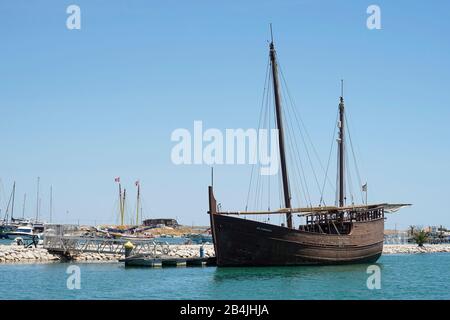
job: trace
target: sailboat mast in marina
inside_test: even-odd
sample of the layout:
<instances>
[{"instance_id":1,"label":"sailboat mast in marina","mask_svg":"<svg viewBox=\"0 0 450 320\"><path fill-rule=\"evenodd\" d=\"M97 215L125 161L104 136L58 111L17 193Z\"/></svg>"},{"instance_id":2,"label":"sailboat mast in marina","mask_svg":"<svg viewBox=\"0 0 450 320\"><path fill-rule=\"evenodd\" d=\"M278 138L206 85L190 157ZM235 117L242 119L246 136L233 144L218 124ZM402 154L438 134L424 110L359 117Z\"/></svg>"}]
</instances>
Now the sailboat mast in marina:
<instances>
[{"instance_id":1,"label":"sailboat mast in marina","mask_svg":"<svg viewBox=\"0 0 450 320\"><path fill-rule=\"evenodd\" d=\"M140 200L140 183L138 179L135 183L135 184L137 188L137 192L136 207L136 225L139 225L139 218Z\"/></svg>"},{"instance_id":2,"label":"sailboat mast in marina","mask_svg":"<svg viewBox=\"0 0 450 320\"><path fill-rule=\"evenodd\" d=\"M118 183L119 199L119 209L120 221L120 225L123 226L124 224L125 206L126 193L126 189L125 188L122 194L122 189L120 181L120 177L116 177L118 178L115 178L115 182Z\"/></svg>"},{"instance_id":3,"label":"sailboat mast in marina","mask_svg":"<svg viewBox=\"0 0 450 320\"><path fill-rule=\"evenodd\" d=\"M40 184L40 177L37 177L37 185L36 202L36 216L35 220L38 221L39 221L39 217L40 201L40 196L39 192Z\"/></svg>"},{"instance_id":4,"label":"sailboat mast in marina","mask_svg":"<svg viewBox=\"0 0 450 320\"><path fill-rule=\"evenodd\" d=\"M209 211L211 228L218 266L250 266L315 265L375 262L380 256L383 250L385 213L397 210L409 204L391 204L383 203L354 205L353 200L351 205L346 205L345 182L345 112L343 94L343 82L341 86L341 95L339 100L338 139L337 206L325 206L292 207L292 202L286 154L285 128L283 114L277 56L272 35L269 47L269 53L276 125L278 132L278 147L282 179L283 207L277 210L255 211L219 211L215 197L213 187L209 186ZM238 217L242 215L248 216L285 215L287 223L279 225ZM293 214L305 219L305 223L294 227Z\"/></svg>"},{"instance_id":5,"label":"sailboat mast in marina","mask_svg":"<svg viewBox=\"0 0 450 320\"><path fill-rule=\"evenodd\" d=\"M15 180L13 184L12 199L11 216L11 221L14 221L14 215L15 199L16 184Z\"/></svg>"}]
</instances>

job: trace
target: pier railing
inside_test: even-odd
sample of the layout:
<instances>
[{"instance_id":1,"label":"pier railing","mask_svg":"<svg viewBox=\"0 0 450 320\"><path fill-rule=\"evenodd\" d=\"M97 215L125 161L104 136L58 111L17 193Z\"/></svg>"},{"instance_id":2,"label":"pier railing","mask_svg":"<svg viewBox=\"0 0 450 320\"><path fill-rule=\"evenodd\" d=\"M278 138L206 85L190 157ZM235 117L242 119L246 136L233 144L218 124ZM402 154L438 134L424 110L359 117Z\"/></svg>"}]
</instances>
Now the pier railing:
<instances>
[{"instance_id":1,"label":"pier railing","mask_svg":"<svg viewBox=\"0 0 450 320\"><path fill-rule=\"evenodd\" d=\"M152 256L157 256L161 254L167 255L170 250L168 242L161 242L150 239L132 239L114 239L101 237L83 236L77 235L78 230L77 226L69 225L47 225L44 234L44 239L43 244L44 248L50 251L62 253L63 254L74 255L87 252L96 253L114 254L121 255L125 252L124 244L130 241L134 244L133 254L146 254Z\"/></svg>"},{"instance_id":2,"label":"pier railing","mask_svg":"<svg viewBox=\"0 0 450 320\"><path fill-rule=\"evenodd\" d=\"M94 238L75 236L44 236L44 248L50 251L65 253L73 255L74 254L87 252L113 254L124 254L125 249L124 244L131 240L118 239ZM140 254L138 253L153 255L157 255L162 252L166 254L170 251L168 243L158 242L150 240L139 240L137 241L133 240L132 242L134 246L133 254Z\"/></svg>"}]
</instances>

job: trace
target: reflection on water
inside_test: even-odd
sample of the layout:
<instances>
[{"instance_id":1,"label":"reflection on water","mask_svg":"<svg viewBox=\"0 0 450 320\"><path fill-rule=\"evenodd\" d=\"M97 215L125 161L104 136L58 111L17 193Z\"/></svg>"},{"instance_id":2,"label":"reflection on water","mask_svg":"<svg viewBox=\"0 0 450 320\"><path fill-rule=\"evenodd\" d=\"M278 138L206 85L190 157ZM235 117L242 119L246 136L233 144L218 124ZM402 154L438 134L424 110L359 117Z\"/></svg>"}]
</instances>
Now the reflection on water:
<instances>
[{"instance_id":1,"label":"reflection on water","mask_svg":"<svg viewBox=\"0 0 450 320\"><path fill-rule=\"evenodd\" d=\"M227 299L231 296L236 299L352 299L360 299L367 295L372 299L381 298L383 294L379 292L373 292L367 288L367 279L369 275L366 268L371 264L357 264L355 265L321 266L306 266L239 268L215 268L213 276L213 283L211 287L210 294L219 299L223 298ZM376 263L380 268L383 274L383 263ZM236 292L235 288L240 288Z\"/></svg>"},{"instance_id":2,"label":"reflection on water","mask_svg":"<svg viewBox=\"0 0 450 320\"><path fill-rule=\"evenodd\" d=\"M450 299L450 269L450 254L438 254L394 255L382 256L377 264L381 269L381 290L370 290L367 286L367 280L370 275L367 271L368 264L329 266L264 267L252 268L227 268L205 267L175 268L125 268L121 263L92 264L79 263L81 274L81 290L68 290L66 285L67 277L66 268L72 264L64 263L29 265L0 264L0 292L3 299L254 299L258 300L273 299Z\"/></svg>"},{"instance_id":3,"label":"reflection on water","mask_svg":"<svg viewBox=\"0 0 450 320\"><path fill-rule=\"evenodd\" d=\"M218 282L223 281L237 280L238 281L243 279L248 280L259 280L279 278L284 279L295 278L312 279L326 276L331 274L335 277L341 275L360 273L366 273L367 267L372 264L354 264L352 265L320 266L297 266L275 267L228 267L216 268L214 274L214 280ZM383 264L380 262L375 263L383 270Z\"/></svg>"}]
</instances>

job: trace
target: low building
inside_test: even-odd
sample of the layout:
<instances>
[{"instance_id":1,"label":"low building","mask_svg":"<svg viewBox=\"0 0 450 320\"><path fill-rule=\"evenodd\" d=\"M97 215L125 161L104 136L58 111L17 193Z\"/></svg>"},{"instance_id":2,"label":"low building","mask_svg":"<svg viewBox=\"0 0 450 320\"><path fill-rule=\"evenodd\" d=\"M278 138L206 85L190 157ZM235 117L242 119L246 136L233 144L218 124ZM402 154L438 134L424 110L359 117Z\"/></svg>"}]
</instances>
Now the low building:
<instances>
[{"instance_id":1,"label":"low building","mask_svg":"<svg viewBox=\"0 0 450 320\"><path fill-rule=\"evenodd\" d=\"M178 226L178 223L176 219L156 218L158 219L147 219L143 221L144 226L156 227L163 226L174 227Z\"/></svg>"}]
</instances>

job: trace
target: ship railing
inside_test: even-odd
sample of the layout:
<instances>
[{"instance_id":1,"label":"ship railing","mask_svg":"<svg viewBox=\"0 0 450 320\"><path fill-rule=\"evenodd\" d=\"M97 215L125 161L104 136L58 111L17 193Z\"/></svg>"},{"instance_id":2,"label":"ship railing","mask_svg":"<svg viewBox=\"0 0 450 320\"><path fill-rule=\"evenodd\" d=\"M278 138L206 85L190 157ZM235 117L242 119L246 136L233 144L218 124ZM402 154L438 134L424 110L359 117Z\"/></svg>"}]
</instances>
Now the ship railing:
<instances>
[{"instance_id":1,"label":"ship railing","mask_svg":"<svg viewBox=\"0 0 450 320\"><path fill-rule=\"evenodd\" d=\"M306 224L319 224L337 223L354 222L375 220L377 219L384 218L384 208L379 208L377 209L371 209L363 211L354 211L350 210L341 212L337 212L319 213L314 214L306 215Z\"/></svg>"}]
</instances>

